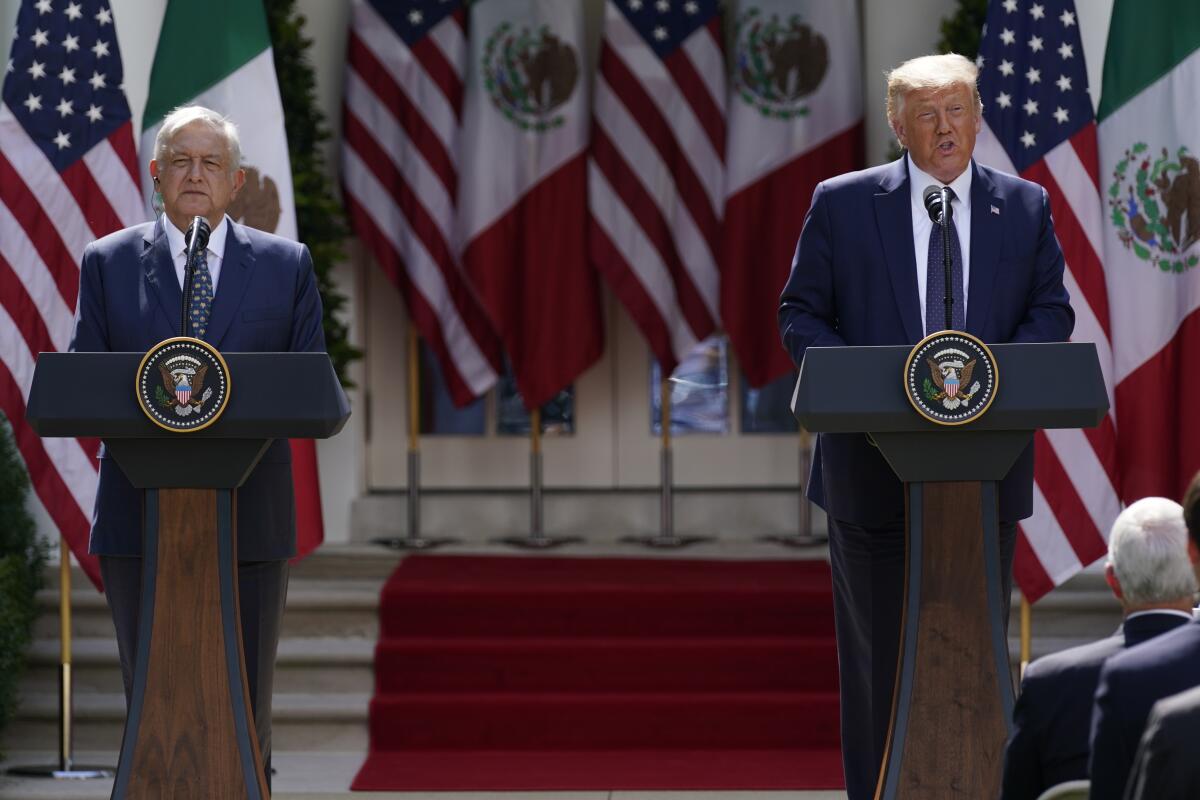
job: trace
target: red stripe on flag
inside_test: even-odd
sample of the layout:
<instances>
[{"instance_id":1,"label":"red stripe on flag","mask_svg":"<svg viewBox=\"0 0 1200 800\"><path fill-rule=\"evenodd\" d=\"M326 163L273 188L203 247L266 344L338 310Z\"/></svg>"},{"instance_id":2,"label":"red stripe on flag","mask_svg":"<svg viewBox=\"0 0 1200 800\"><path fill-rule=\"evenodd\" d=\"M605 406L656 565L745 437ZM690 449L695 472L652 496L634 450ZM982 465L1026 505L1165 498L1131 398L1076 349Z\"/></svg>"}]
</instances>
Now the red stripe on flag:
<instances>
[{"instance_id":1,"label":"red stripe on flag","mask_svg":"<svg viewBox=\"0 0 1200 800\"><path fill-rule=\"evenodd\" d=\"M90 519L81 509L45 450L41 440L26 421L24 399L10 372L0 364L0 407L11 423L15 442L29 473L32 487L87 575L98 590L103 590L97 558L87 552L90 530Z\"/></svg>"},{"instance_id":2,"label":"red stripe on flag","mask_svg":"<svg viewBox=\"0 0 1200 800\"><path fill-rule=\"evenodd\" d=\"M1035 434L1035 479L1052 510L1057 521L1081 564L1088 565L1105 554L1107 548L1104 533L1098 529L1080 496L1071 477L1064 468L1061 461L1043 432L1038 430Z\"/></svg>"},{"instance_id":3,"label":"red stripe on flag","mask_svg":"<svg viewBox=\"0 0 1200 800\"><path fill-rule=\"evenodd\" d=\"M449 351L436 313L412 283L398 253L364 208L350 193L345 192L345 201L353 229L374 256L381 269L401 292L412 320L429 346L437 357L442 368L448 391L456 405L463 406L475 400L475 394L462 378Z\"/></svg>"},{"instance_id":4,"label":"red stripe on flag","mask_svg":"<svg viewBox=\"0 0 1200 800\"><path fill-rule=\"evenodd\" d=\"M134 186L140 189L142 178L139 172L139 167L132 130L132 121L126 123L109 135L108 140L121 162L129 173Z\"/></svg>"},{"instance_id":5,"label":"red stripe on flag","mask_svg":"<svg viewBox=\"0 0 1200 800\"><path fill-rule=\"evenodd\" d=\"M120 230L124 226L109 202L107 196L98 184L84 160L80 158L60 173L63 182L74 198L91 231L111 231Z\"/></svg>"},{"instance_id":6,"label":"red stripe on flag","mask_svg":"<svg viewBox=\"0 0 1200 800\"><path fill-rule=\"evenodd\" d=\"M716 329L717 323L708 310L688 271L683 264L676 247L671 228L658 206L600 125L594 125L592 143L594 160L637 223L658 252L669 272L675 289L677 301L685 319L698 340L704 339ZM675 358L674 354L655 352L656 357L663 364Z\"/></svg>"},{"instance_id":7,"label":"red stripe on flag","mask_svg":"<svg viewBox=\"0 0 1200 800\"><path fill-rule=\"evenodd\" d=\"M290 443L296 516L296 554L291 563L296 563L314 551L324 540L323 520L318 466L315 442L310 439L292 439Z\"/></svg>"},{"instance_id":8,"label":"red stripe on flag","mask_svg":"<svg viewBox=\"0 0 1200 800\"><path fill-rule=\"evenodd\" d=\"M1107 339L1111 339L1107 290L1102 261L1091 245L1072 206L1044 160L1036 162L1022 173L1022 177L1042 185L1048 193L1055 231L1063 251L1066 263Z\"/></svg>"},{"instance_id":9,"label":"red stripe on flag","mask_svg":"<svg viewBox=\"0 0 1200 800\"><path fill-rule=\"evenodd\" d=\"M681 47L663 60L664 65L673 78L680 91L700 123L719 158L724 161L725 149L726 125L723 112L714 99L685 49ZM693 34L701 36L709 35L707 27Z\"/></svg>"},{"instance_id":10,"label":"red stripe on flag","mask_svg":"<svg viewBox=\"0 0 1200 800\"><path fill-rule=\"evenodd\" d=\"M593 217L589 219L588 239L590 260L604 276L612 289L646 339L650 349L665 375L673 373L678 364L672 345L671 337L660 312L646 291L644 285L612 242L607 233Z\"/></svg>"},{"instance_id":11,"label":"red stripe on flag","mask_svg":"<svg viewBox=\"0 0 1200 800\"><path fill-rule=\"evenodd\" d=\"M677 191L714 255L719 252L720 221L708 198L707 192L674 134L670 123L663 116L639 80L628 68L609 44L604 41L601 48L600 71L611 90L637 122L658 153L675 181Z\"/></svg>"},{"instance_id":12,"label":"red stripe on flag","mask_svg":"<svg viewBox=\"0 0 1200 800\"><path fill-rule=\"evenodd\" d=\"M1191 480L1200 468L1200 416L1189 411L1189 400L1200 394L1200 373L1195 366L1200 363L1200 311L1194 311L1183 320L1169 343L1120 382L1115 389L1118 441L1122 464L1122 501L1129 503L1146 496L1181 498Z\"/></svg>"},{"instance_id":13,"label":"red stripe on flag","mask_svg":"<svg viewBox=\"0 0 1200 800\"><path fill-rule=\"evenodd\" d=\"M1019 586L1024 597L1032 604L1053 589L1055 585L1049 575L1045 571L1028 541L1026 534L1022 528L1019 533L1016 542L1013 575L1014 579Z\"/></svg>"},{"instance_id":14,"label":"red stripe on flag","mask_svg":"<svg viewBox=\"0 0 1200 800\"><path fill-rule=\"evenodd\" d=\"M21 333L30 354L35 355L41 352L55 350L51 337L43 319L24 285L3 255L0 255L0 295L3 299L3 306Z\"/></svg>"},{"instance_id":15,"label":"red stripe on flag","mask_svg":"<svg viewBox=\"0 0 1200 800\"><path fill-rule=\"evenodd\" d=\"M775 313L780 294L790 272L794 252L813 191L821 180L858 168L862 163L864 147L864 128L861 121L782 166L727 199L725 210L725 225L721 266L721 316L742 370L751 386L759 387L796 369L781 342Z\"/></svg>"},{"instance_id":16,"label":"red stripe on flag","mask_svg":"<svg viewBox=\"0 0 1200 800\"><path fill-rule=\"evenodd\" d=\"M473 238L463 256L463 263L505 345L526 408L535 408L549 401L602 356L604 336L596 273L587 262L584 235L587 216L586 155L581 153L541 180L493 224Z\"/></svg>"},{"instance_id":17,"label":"red stripe on flag","mask_svg":"<svg viewBox=\"0 0 1200 800\"><path fill-rule=\"evenodd\" d=\"M79 274L77 259L73 257L38 200L12 166L5 154L0 150L0 202L7 207L17 222L23 229L42 259L67 307L71 309L75 308L78 290Z\"/></svg>"},{"instance_id":18,"label":"red stripe on flag","mask_svg":"<svg viewBox=\"0 0 1200 800\"><path fill-rule=\"evenodd\" d=\"M1069 140L1078 157L1091 179L1097 193L1101 192L1099 182L1099 163L1097 133L1097 125L1093 122L1080 130Z\"/></svg>"},{"instance_id":19,"label":"red stripe on flag","mask_svg":"<svg viewBox=\"0 0 1200 800\"><path fill-rule=\"evenodd\" d=\"M411 46L411 51L432 81L440 88L455 114L457 120L461 123L461 112L464 88L461 76L447 58L440 48L428 35L420 39Z\"/></svg>"},{"instance_id":20,"label":"red stripe on flag","mask_svg":"<svg viewBox=\"0 0 1200 800\"><path fill-rule=\"evenodd\" d=\"M350 31L347 55L349 64L376 96L382 105L388 109L406 133L411 142L443 184L452 198L456 195L457 183L457 171L453 160L447 152L441 140L402 88L355 33Z\"/></svg>"}]
</instances>

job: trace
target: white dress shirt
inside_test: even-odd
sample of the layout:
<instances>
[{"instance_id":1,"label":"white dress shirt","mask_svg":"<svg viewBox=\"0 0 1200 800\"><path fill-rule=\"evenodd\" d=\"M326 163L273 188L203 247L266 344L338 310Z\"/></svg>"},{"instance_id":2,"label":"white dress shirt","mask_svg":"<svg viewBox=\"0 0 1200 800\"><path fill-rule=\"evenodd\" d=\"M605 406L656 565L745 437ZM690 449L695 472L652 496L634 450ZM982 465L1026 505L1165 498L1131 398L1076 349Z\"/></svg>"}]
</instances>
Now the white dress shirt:
<instances>
[{"instance_id":1,"label":"white dress shirt","mask_svg":"<svg viewBox=\"0 0 1200 800\"><path fill-rule=\"evenodd\" d=\"M215 229L211 231L206 250L206 264L211 277L212 289L215 298L225 247L225 241L228 230L227 217L224 217ZM161 219L166 234L178 281L182 291L185 276L187 247L185 241L185 233L179 230L164 213Z\"/></svg>"},{"instance_id":2,"label":"white dress shirt","mask_svg":"<svg viewBox=\"0 0 1200 800\"><path fill-rule=\"evenodd\" d=\"M942 183L917 167L909 155L907 159L912 209L914 248L916 261L918 292L923 326L926 318L926 296L929 238L933 225L923 201L924 190L931 185L942 187ZM962 254L963 302L963 319L966 319L969 280L971 215L970 194L973 175L973 160L959 177L949 184L956 196L952 203L952 221L955 226ZM934 331L925 330L926 335Z\"/></svg>"}]
</instances>

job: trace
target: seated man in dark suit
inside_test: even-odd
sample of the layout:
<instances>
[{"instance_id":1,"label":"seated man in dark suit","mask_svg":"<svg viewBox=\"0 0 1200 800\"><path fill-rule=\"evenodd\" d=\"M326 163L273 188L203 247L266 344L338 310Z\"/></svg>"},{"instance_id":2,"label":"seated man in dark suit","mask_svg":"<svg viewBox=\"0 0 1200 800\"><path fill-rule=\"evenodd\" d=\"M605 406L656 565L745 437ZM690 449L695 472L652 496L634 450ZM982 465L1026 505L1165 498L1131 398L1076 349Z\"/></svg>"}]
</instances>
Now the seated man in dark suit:
<instances>
[{"instance_id":1,"label":"seated man in dark suit","mask_svg":"<svg viewBox=\"0 0 1200 800\"><path fill-rule=\"evenodd\" d=\"M1125 797L1131 800L1193 800L1200 797L1200 759L1197 755L1200 738L1200 686L1180 694L1159 701L1154 705L1138 750L1133 771Z\"/></svg>"},{"instance_id":2,"label":"seated man in dark suit","mask_svg":"<svg viewBox=\"0 0 1200 800\"><path fill-rule=\"evenodd\" d=\"M1091 785L1090 797L1094 800L1121 800L1150 711L1157 701L1200 685L1200 618L1129 651L1113 656L1103 666L1098 683L1092 720L1090 773ZM1188 550L1194 569L1200 570L1200 473L1192 481L1184 500L1184 514L1189 536ZM1192 753L1198 752L1194 740Z\"/></svg>"},{"instance_id":3,"label":"seated man in dark suit","mask_svg":"<svg viewBox=\"0 0 1200 800\"><path fill-rule=\"evenodd\" d=\"M1068 781L1088 778L1089 737L1094 693L1102 664L1109 657L1188 622L1195 580L1187 554L1187 534L1181 505L1165 498L1145 498L1131 505L1118 516L1110 533L1106 580L1122 607L1125 622L1111 637L1040 658L1026 669L1014 711L1014 725L1006 752L1002 796L1004 800L1033 800L1049 787Z\"/></svg>"}]
</instances>

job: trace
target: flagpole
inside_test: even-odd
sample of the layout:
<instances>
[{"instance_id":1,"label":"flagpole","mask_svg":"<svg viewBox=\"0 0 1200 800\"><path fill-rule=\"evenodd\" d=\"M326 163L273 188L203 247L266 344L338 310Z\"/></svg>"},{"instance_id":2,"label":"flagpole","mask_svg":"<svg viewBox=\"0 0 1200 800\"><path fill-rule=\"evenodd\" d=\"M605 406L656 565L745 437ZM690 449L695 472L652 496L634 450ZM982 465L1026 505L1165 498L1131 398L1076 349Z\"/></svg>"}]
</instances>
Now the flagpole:
<instances>
[{"instance_id":1,"label":"flagpole","mask_svg":"<svg viewBox=\"0 0 1200 800\"><path fill-rule=\"evenodd\" d=\"M1031 646L1032 606L1022 592L1020 608L1020 675L1023 679L1025 670L1031 659Z\"/></svg>"},{"instance_id":2,"label":"flagpole","mask_svg":"<svg viewBox=\"0 0 1200 800\"><path fill-rule=\"evenodd\" d=\"M541 438L541 408L530 409L530 532L528 536L508 536L499 538L493 541L511 546L526 549L542 550L584 541L581 537L569 536L550 537L545 534L543 523L543 468Z\"/></svg>"},{"instance_id":3,"label":"flagpole","mask_svg":"<svg viewBox=\"0 0 1200 800\"><path fill-rule=\"evenodd\" d=\"M419 335L414 322L410 319L407 336L408 344L408 402L407 503L408 529L405 537L380 537L372 539L372 543L381 544L394 549L407 550L429 550L446 544L457 543L457 539L445 537L429 538L421 536L420 517L420 365Z\"/></svg>"},{"instance_id":4,"label":"flagpole","mask_svg":"<svg viewBox=\"0 0 1200 800\"><path fill-rule=\"evenodd\" d=\"M70 551L65 537L60 536L60 570L59 583L60 605L60 672L59 765L40 765L11 767L6 771L11 775L27 777L41 777L76 780L115 777L115 767L77 766L73 763L73 723L72 718L73 704L71 620L70 583Z\"/></svg>"},{"instance_id":5,"label":"flagpole","mask_svg":"<svg viewBox=\"0 0 1200 800\"><path fill-rule=\"evenodd\" d=\"M808 547L828 542L828 535L815 533L812 528L812 506L805 493L809 481L812 457L811 433L801 425L800 429L798 507L798 531L793 534L777 534L761 537L760 541L775 543L791 547Z\"/></svg>"},{"instance_id":6,"label":"flagpole","mask_svg":"<svg viewBox=\"0 0 1200 800\"><path fill-rule=\"evenodd\" d=\"M647 547L666 549L675 549L707 541L712 541L713 537L697 536L680 537L675 533L673 515L673 456L671 430L671 390L670 377L664 374L660 383L660 406L661 410L660 441L660 532L656 535L633 535L620 538L622 542L637 544Z\"/></svg>"}]
</instances>

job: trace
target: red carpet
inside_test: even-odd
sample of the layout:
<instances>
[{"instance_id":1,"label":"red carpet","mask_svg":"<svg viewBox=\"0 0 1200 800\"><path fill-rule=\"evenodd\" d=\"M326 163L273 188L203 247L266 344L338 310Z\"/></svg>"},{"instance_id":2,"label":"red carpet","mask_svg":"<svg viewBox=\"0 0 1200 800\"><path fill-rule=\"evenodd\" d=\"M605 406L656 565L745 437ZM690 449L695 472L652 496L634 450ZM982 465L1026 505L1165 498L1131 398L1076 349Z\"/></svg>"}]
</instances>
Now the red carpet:
<instances>
[{"instance_id":1,"label":"red carpet","mask_svg":"<svg viewBox=\"0 0 1200 800\"><path fill-rule=\"evenodd\" d=\"M385 790L822 789L843 787L838 742L837 685L829 570L824 562L416 556L405 559L384 587L380 611L381 637L375 655L376 693L370 708L370 754L351 787L356 790Z\"/></svg>"}]
</instances>

